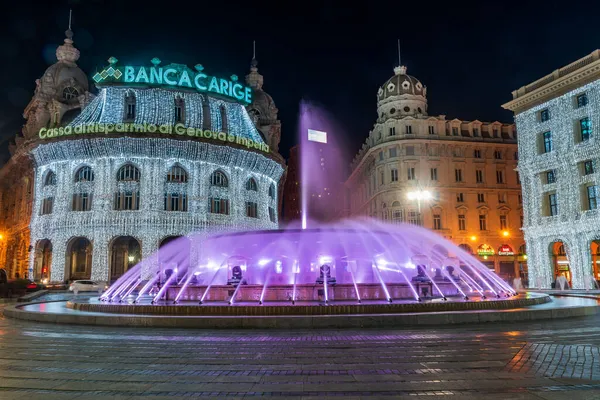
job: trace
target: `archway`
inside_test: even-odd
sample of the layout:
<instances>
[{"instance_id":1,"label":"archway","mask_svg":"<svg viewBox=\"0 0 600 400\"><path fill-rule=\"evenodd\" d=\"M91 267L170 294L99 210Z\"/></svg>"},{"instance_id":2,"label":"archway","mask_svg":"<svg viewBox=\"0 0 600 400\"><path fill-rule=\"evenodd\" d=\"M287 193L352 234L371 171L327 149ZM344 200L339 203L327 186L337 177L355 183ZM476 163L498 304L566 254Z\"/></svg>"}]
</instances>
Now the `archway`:
<instances>
[{"instance_id":1,"label":"archway","mask_svg":"<svg viewBox=\"0 0 600 400\"><path fill-rule=\"evenodd\" d=\"M69 242L67 246L67 265L65 278L68 280L88 280L91 278L92 256L92 244L86 237L74 237Z\"/></svg>"},{"instance_id":2,"label":"archway","mask_svg":"<svg viewBox=\"0 0 600 400\"><path fill-rule=\"evenodd\" d=\"M552 260L554 282L561 275L565 277L569 283L570 287L572 284L572 278L569 261L567 255L565 245L562 241L557 241L550 244L550 252Z\"/></svg>"},{"instance_id":3,"label":"archway","mask_svg":"<svg viewBox=\"0 0 600 400\"><path fill-rule=\"evenodd\" d=\"M168 236L161 241L159 245L158 255L159 267L161 271L173 270L178 269L180 274L187 270L190 262L191 246L191 242L189 238L185 236Z\"/></svg>"},{"instance_id":4,"label":"archway","mask_svg":"<svg viewBox=\"0 0 600 400\"><path fill-rule=\"evenodd\" d=\"M473 254L473 251L470 245L466 244L460 244L459 247L470 254Z\"/></svg>"},{"instance_id":5,"label":"archway","mask_svg":"<svg viewBox=\"0 0 600 400\"><path fill-rule=\"evenodd\" d=\"M591 242L590 247L592 263L591 269L593 278L600 284L600 240L595 240Z\"/></svg>"},{"instance_id":6,"label":"archway","mask_svg":"<svg viewBox=\"0 0 600 400\"><path fill-rule=\"evenodd\" d=\"M136 238L129 236L120 236L113 240L109 249L110 255L110 277L109 277L111 284L120 277L133 266L141 260L141 247L139 242Z\"/></svg>"},{"instance_id":7,"label":"archway","mask_svg":"<svg viewBox=\"0 0 600 400\"><path fill-rule=\"evenodd\" d=\"M44 239L37 242L35 250L34 273L34 281L48 282L50 276L50 271L52 259L52 245L49 239Z\"/></svg>"}]
</instances>

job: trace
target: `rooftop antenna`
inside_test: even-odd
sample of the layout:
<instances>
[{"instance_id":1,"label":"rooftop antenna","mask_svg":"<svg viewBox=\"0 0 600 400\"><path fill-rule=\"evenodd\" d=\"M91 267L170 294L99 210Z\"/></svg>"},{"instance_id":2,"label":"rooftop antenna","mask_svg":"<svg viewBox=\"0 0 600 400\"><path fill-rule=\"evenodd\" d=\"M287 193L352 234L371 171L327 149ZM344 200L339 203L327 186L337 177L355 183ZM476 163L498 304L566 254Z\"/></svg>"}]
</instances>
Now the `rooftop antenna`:
<instances>
[{"instance_id":1,"label":"rooftop antenna","mask_svg":"<svg viewBox=\"0 0 600 400\"><path fill-rule=\"evenodd\" d=\"M256 44L255 40L253 40L253 59L256 59L256 48L255 44Z\"/></svg>"},{"instance_id":2,"label":"rooftop antenna","mask_svg":"<svg viewBox=\"0 0 600 400\"><path fill-rule=\"evenodd\" d=\"M71 30L72 14L72 9L70 9L69 16L69 23L68 30Z\"/></svg>"},{"instance_id":3,"label":"rooftop antenna","mask_svg":"<svg viewBox=\"0 0 600 400\"><path fill-rule=\"evenodd\" d=\"M400 43L400 39L397 40L398 54L398 58L399 62L398 66L402 66L401 59L401 54Z\"/></svg>"}]
</instances>

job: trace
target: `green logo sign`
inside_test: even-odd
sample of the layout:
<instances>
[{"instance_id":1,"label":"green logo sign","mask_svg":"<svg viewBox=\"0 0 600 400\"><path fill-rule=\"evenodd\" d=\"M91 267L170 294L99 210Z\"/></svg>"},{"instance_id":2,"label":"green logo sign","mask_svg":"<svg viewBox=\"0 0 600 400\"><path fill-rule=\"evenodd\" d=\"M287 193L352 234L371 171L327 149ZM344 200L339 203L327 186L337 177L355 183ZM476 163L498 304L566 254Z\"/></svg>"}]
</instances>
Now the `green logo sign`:
<instances>
[{"instance_id":1,"label":"green logo sign","mask_svg":"<svg viewBox=\"0 0 600 400\"><path fill-rule=\"evenodd\" d=\"M250 104L252 100L252 89L239 83L237 75L232 75L229 79L219 78L203 73L204 67L198 63L195 67L195 71L182 64L171 64L164 66L160 66L161 61L156 57L151 60L153 66L116 66L118 60L114 57L110 57L108 67L93 75L93 80L100 86L104 84L120 84L145 85L155 87L179 88L196 90L205 93L211 93L232 99L245 105Z\"/></svg>"}]
</instances>

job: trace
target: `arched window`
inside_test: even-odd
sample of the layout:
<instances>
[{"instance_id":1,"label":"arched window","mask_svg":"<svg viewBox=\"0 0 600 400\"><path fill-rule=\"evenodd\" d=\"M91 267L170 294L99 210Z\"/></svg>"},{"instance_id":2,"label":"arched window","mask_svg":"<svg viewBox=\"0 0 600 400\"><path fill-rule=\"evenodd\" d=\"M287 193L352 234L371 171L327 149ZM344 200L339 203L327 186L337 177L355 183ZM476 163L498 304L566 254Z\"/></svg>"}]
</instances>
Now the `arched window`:
<instances>
[{"instance_id":1,"label":"arched window","mask_svg":"<svg viewBox=\"0 0 600 400\"><path fill-rule=\"evenodd\" d=\"M523 255L527 254L526 253L526 246L527 245L523 244L519 247L518 254Z\"/></svg>"},{"instance_id":2,"label":"arched window","mask_svg":"<svg viewBox=\"0 0 600 400\"><path fill-rule=\"evenodd\" d=\"M181 183L185 183L188 182L188 176L186 170L182 167L178 165L173 165L170 169L167 175L167 182Z\"/></svg>"},{"instance_id":3,"label":"arched window","mask_svg":"<svg viewBox=\"0 0 600 400\"><path fill-rule=\"evenodd\" d=\"M206 98L203 98L202 105L202 126L203 130L211 130L211 121L210 104Z\"/></svg>"},{"instance_id":4,"label":"arched window","mask_svg":"<svg viewBox=\"0 0 600 400\"><path fill-rule=\"evenodd\" d=\"M136 98L134 92L130 91L128 91L125 100L125 116L124 120L127 121L134 121L136 116Z\"/></svg>"},{"instance_id":5,"label":"arched window","mask_svg":"<svg viewBox=\"0 0 600 400\"><path fill-rule=\"evenodd\" d=\"M246 190L251 191L257 191L258 189L256 180L253 178L249 178L247 182L246 183Z\"/></svg>"},{"instance_id":6,"label":"arched window","mask_svg":"<svg viewBox=\"0 0 600 400\"><path fill-rule=\"evenodd\" d=\"M63 98L65 101L70 102L76 100L79 95L79 94L76 88L72 87L65 87L62 94Z\"/></svg>"},{"instance_id":7,"label":"arched window","mask_svg":"<svg viewBox=\"0 0 600 400\"><path fill-rule=\"evenodd\" d=\"M226 109L224 105L221 105L219 111L220 111L221 123L221 131L227 133L228 131L228 125L227 114Z\"/></svg>"},{"instance_id":8,"label":"arched window","mask_svg":"<svg viewBox=\"0 0 600 400\"><path fill-rule=\"evenodd\" d=\"M140 172L138 168L131 164L126 164L121 167L118 171L117 176L117 181L135 181L140 182Z\"/></svg>"},{"instance_id":9,"label":"arched window","mask_svg":"<svg viewBox=\"0 0 600 400\"><path fill-rule=\"evenodd\" d=\"M271 199L275 199L276 193L275 185L272 182L270 186L269 185L269 190L268 194Z\"/></svg>"},{"instance_id":10,"label":"arched window","mask_svg":"<svg viewBox=\"0 0 600 400\"><path fill-rule=\"evenodd\" d=\"M44 182L44 186L52 186L56 185L56 174L52 171L48 171L48 172L46 175Z\"/></svg>"},{"instance_id":11,"label":"arched window","mask_svg":"<svg viewBox=\"0 0 600 400\"><path fill-rule=\"evenodd\" d=\"M90 166L85 166L83 167L82 167L78 170L77 171L75 175L75 182L90 182L94 181L94 176L93 171Z\"/></svg>"},{"instance_id":12,"label":"arched window","mask_svg":"<svg viewBox=\"0 0 600 400\"><path fill-rule=\"evenodd\" d=\"M226 187L228 187L228 181L227 177L224 172L223 172L219 170L213 173L210 178L210 182L211 186Z\"/></svg>"},{"instance_id":13,"label":"arched window","mask_svg":"<svg viewBox=\"0 0 600 400\"><path fill-rule=\"evenodd\" d=\"M175 121L178 122L183 122L185 119L185 106L184 99L178 96L175 100Z\"/></svg>"}]
</instances>

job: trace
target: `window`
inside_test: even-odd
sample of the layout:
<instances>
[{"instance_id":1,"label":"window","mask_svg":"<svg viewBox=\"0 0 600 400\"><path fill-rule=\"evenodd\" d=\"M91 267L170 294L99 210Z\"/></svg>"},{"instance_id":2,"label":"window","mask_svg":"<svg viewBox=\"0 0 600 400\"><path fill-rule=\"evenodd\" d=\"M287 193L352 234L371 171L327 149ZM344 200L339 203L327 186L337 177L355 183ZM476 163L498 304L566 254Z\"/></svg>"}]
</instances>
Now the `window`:
<instances>
[{"instance_id":1,"label":"window","mask_svg":"<svg viewBox=\"0 0 600 400\"><path fill-rule=\"evenodd\" d=\"M552 150L552 135L550 131L543 133L543 152L546 153L551 152Z\"/></svg>"},{"instance_id":2,"label":"window","mask_svg":"<svg viewBox=\"0 0 600 400\"><path fill-rule=\"evenodd\" d=\"M592 131L590 119L587 117L585 118L584 118L579 121L579 125L581 137L581 141L584 142L589 140L592 134Z\"/></svg>"},{"instance_id":3,"label":"window","mask_svg":"<svg viewBox=\"0 0 600 400\"><path fill-rule=\"evenodd\" d=\"M540 111L539 115L540 119L541 122L545 122L549 120L550 118L550 114L548 109L543 109L545 110Z\"/></svg>"},{"instance_id":4,"label":"window","mask_svg":"<svg viewBox=\"0 0 600 400\"><path fill-rule=\"evenodd\" d=\"M44 182L44 186L52 186L56 185L56 175L53 171L49 171L46 176Z\"/></svg>"},{"instance_id":5,"label":"window","mask_svg":"<svg viewBox=\"0 0 600 400\"><path fill-rule=\"evenodd\" d=\"M460 169L455 169L455 178L456 182L462 182L462 170Z\"/></svg>"},{"instance_id":6,"label":"window","mask_svg":"<svg viewBox=\"0 0 600 400\"><path fill-rule=\"evenodd\" d=\"M140 172L138 168L130 164L126 164L121 167L118 171L117 176L117 181L133 181L140 182Z\"/></svg>"},{"instance_id":7,"label":"window","mask_svg":"<svg viewBox=\"0 0 600 400\"><path fill-rule=\"evenodd\" d=\"M412 126L410 125L406 125L405 127L406 131L406 134L412 134Z\"/></svg>"},{"instance_id":8,"label":"window","mask_svg":"<svg viewBox=\"0 0 600 400\"><path fill-rule=\"evenodd\" d=\"M221 126L221 131L227 133L228 131L228 124L227 111L224 105L221 105L219 108L220 112Z\"/></svg>"},{"instance_id":9,"label":"window","mask_svg":"<svg viewBox=\"0 0 600 400\"><path fill-rule=\"evenodd\" d=\"M128 92L126 96L125 103L125 120L128 121L134 121L136 116L136 98L134 93L132 92Z\"/></svg>"},{"instance_id":10,"label":"window","mask_svg":"<svg viewBox=\"0 0 600 400\"><path fill-rule=\"evenodd\" d=\"M597 198L596 194L597 188L595 185L590 185L592 186L587 186L586 191L587 189L588 209L588 210L592 210L597 209Z\"/></svg>"},{"instance_id":11,"label":"window","mask_svg":"<svg viewBox=\"0 0 600 400\"><path fill-rule=\"evenodd\" d=\"M500 230L506 230L508 226L507 223L507 216L505 215L500 215Z\"/></svg>"},{"instance_id":12,"label":"window","mask_svg":"<svg viewBox=\"0 0 600 400\"><path fill-rule=\"evenodd\" d=\"M186 170L182 167L178 165L173 165L169 170L167 174L167 182L180 183L186 183L188 180L188 176Z\"/></svg>"},{"instance_id":13,"label":"window","mask_svg":"<svg viewBox=\"0 0 600 400\"><path fill-rule=\"evenodd\" d=\"M514 154L514 160L517 160L518 162L519 158L518 151L515 151Z\"/></svg>"},{"instance_id":14,"label":"window","mask_svg":"<svg viewBox=\"0 0 600 400\"><path fill-rule=\"evenodd\" d=\"M477 195L478 203L484 203L485 201L485 197L484 193L478 193Z\"/></svg>"},{"instance_id":15,"label":"window","mask_svg":"<svg viewBox=\"0 0 600 400\"><path fill-rule=\"evenodd\" d=\"M397 157L397 148L395 147L389 149L389 156L390 158Z\"/></svg>"},{"instance_id":16,"label":"window","mask_svg":"<svg viewBox=\"0 0 600 400\"><path fill-rule=\"evenodd\" d=\"M391 169L391 182L397 182L398 180L398 170L396 168L392 168L394 169Z\"/></svg>"},{"instance_id":17,"label":"window","mask_svg":"<svg viewBox=\"0 0 600 400\"><path fill-rule=\"evenodd\" d=\"M524 221L524 217L521 213L520 218L520 226L522 229Z\"/></svg>"},{"instance_id":18,"label":"window","mask_svg":"<svg viewBox=\"0 0 600 400\"><path fill-rule=\"evenodd\" d=\"M73 194L72 201L72 211L91 211L91 206L92 194L88 193L77 193Z\"/></svg>"},{"instance_id":19,"label":"window","mask_svg":"<svg viewBox=\"0 0 600 400\"><path fill-rule=\"evenodd\" d=\"M380 151L379 154L379 161L383 161L384 159L383 151Z\"/></svg>"},{"instance_id":20,"label":"window","mask_svg":"<svg viewBox=\"0 0 600 400\"><path fill-rule=\"evenodd\" d=\"M94 181L94 175L92 169L88 166L84 166L77 170L76 174L75 175L75 182L89 182Z\"/></svg>"},{"instance_id":21,"label":"window","mask_svg":"<svg viewBox=\"0 0 600 400\"><path fill-rule=\"evenodd\" d=\"M217 170L211 175L210 180L210 184L211 186L224 187L228 187L228 181L227 177L223 171Z\"/></svg>"},{"instance_id":22,"label":"window","mask_svg":"<svg viewBox=\"0 0 600 400\"><path fill-rule=\"evenodd\" d=\"M209 212L215 214L220 214L229 215L229 200L227 199L213 198L209 198Z\"/></svg>"},{"instance_id":23,"label":"window","mask_svg":"<svg viewBox=\"0 0 600 400\"><path fill-rule=\"evenodd\" d=\"M270 222L276 223L276 216L275 211L273 207L268 207L269 218Z\"/></svg>"},{"instance_id":24,"label":"window","mask_svg":"<svg viewBox=\"0 0 600 400\"><path fill-rule=\"evenodd\" d=\"M518 203L521 204L522 204L522 195L520 194L518 194Z\"/></svg>"},{"instance_id":25,"label":"window","mask_svg":"<svg viewBox=\"0 0 600 400\"><path fill-rule=\"evenodd\" d=\"M493 136L494 138L498 138L499 137L498 130L497 128L493 128Z\"/></svg>"},{"instance_id":26,"label":"window","mask_svg":"<svg viewBox=\"0 0 600 400\"><path fill-rule=\"evenodd\" d=\"M48 197L43 199L40 213L41 215L45 215L52 214L53 208L53 197Z\"/></svg>"},{"instance_id":27,"label":"window","mask_svg":"<svg viewBox=\"0 0 600 400\"><path fill-rule=\"evenodd\" d=\"M497 160L501 160L502 158L502 152L498 150L494 151L494 158Z\"/></svg>"},{"instance_id":28,"label":"window","mask_svg":"<svg viewBox=\"0 0 600 400\"><path fill-rule=\"evenodd\" d=\"M258 214L257 209L258 209L257 204L256 202L246 202L246 216L253 218L258 218Z\"/></svg>"},{"instance_id":29,"label":"window","mask_svg":"<svg viewBox=\"0 0 600 400\"><path fill-rule=\"evenodd\" d=\"M115 193L114 204L114 210L118 211L129 210L139 210L139 192L125 191L123 192L119 192Z\"/></svg>"},{"instance_id":30,"label":"window","mask_svg":"<svg viewBox=\"0 0 600 400\"><path fill-rule=\"evenodd\" d=\"M437 181L438 179L437 172L437 168L431 168L430 171L430 175L431 181Z\"/></svg>"},{"instance_id":31,"label":"window","mask_svg":"<svg viewBox=\"0 0 600 400\"><path fill-rule=\"evenodd\" d=\"M430 135L434 135L435 134L435 130L434 126L430 126L432 125L428 126L428 131Z\"/></svg>"},{"instance_id":32,"label":"window","mask_svg":"<svg viewBox=\"0 0 600 400\"><path fill-rule=\"evenodd\" d=\"M583 163L583 175L587 175L592 174L595 172L594 164L593 160L588 160Z\"/></svg>"},{"instance_id":33,"label":"window","mask_svg":"<svg viewBox=\"0 0 600 400\"><path fill-rule=\"evenodd\" d=\"M546 184L552 184L556 182L555 171L556 170L550 170L546 172Z\"/></svg>"},{"instance_id":34,"label":"window","mask_svg":"<svg viewBox=\"0 0 600 400\"><path fill-rule=\"evenodd\" d=\"M475 137L479 137L479 129L477 128L473 128L473 136Z\"/></svg>"},{"instance_id":35,"label":"window","mask_svg":"<svg viewBox=\"0 0 600 400\"><path fill-rule=\"evenodd\" d=\"M408 221L406 221L410 224L416 225L420 225L420 220L419 215L417 212L413 211L409 211L408 214Z\"/></svg>"},{"instance_id":36,"label":"window","mask_svg":"<svg viewBox=\"0 0 600 400\"><path fill-rule=\"evenodd\" d=\"M164 211L179 211L184 212L188 211L187 194L183 193L165 193L164 202Z\"/></svg>"},{"instance_id":37,"label":"window","mask_svg":"<svg viewBox=\"0 0 600 400\"><path fill-rule=\"evenodd\" d=\"M498 184L502 184L505 183L503 177L504 175L502 170L497 170L496 173L497 182Z\"/></svg>"},{"instance_id":38,"label":"window","mask_svg":"<svg viewBox=\"0 0 600 400\"><path fill-rule=\"evenodd\" d=\"M458 127L452 127L452 135L454 136L458 136Z\"/></svg>"},{"instance_id":39,"label":"window","mask_svg":"<svg viewBox=\"0 0 600 400\"><path fill-rule=\"evenodd\" d=\"M552 193L548 195L549 210L549 214L550 216L554 216L558 215L557 201L557 197L556 193Z\"/></svg>"},{"instance_id":40,"label":"window","mask_svg":"<svg viewBox=\"0 0 600 400\"><path fill-rule=\"evenodd\" d=\"M441 215L439 214L434 214L433 217L433 229L436 230L441 230L442 228L441 219Z\"/></svg>"},{"instance_id":41,"label":"window","mask_svg":"<svg viewBox=\"0 0 600 400\"><path fill-rule=\"evenodd\" d=\"M483 183L483 171L481 170L476 170L476 183Z\"/></svg>"},{"instance_id":42,"label":"window","mask_svg":"<svg viewBox=\"0 0 600 400\"><path fill-rule=\"evenodd\" d=\"M465 215L459 215L458 218L458 229L461 231L465 231L466 229L466 220Z\"/></svg>"},{"instance_id":43,"label":"window","mask_svg":"<svg viewBox=\"0 0 600 400\"><path fill-rule=\"evenodd\" d=\"M520 175L518 171L515 171L516 175L516 178L517 184L521 185L519 184L521 184Z\"/></svg>"},{"instance_id":44,"label":"window","mask_svg":"<svg viewBox=\"0 0 600 400\"><path fill-rule=\"evenodd\" d=\"M384 185L384 172L382 169L380 172L380 185Z\"/></svg>"},{"instance_id":45,"label":"window","mask_svg":"<svg viewBox=\"0 0 600 400\"><path fill-rule=\"evenodd\" d=\"M408 180L415 180L415 168L413 167L409 167L407 170L408 176Z\"/></svg>"},{"instance_id":46,"label":"window","mask_svg":"<svg viewBox=\"0 0 600 400\"><path fill-rule=\"evenodd\" d=\"M414 146L407 146L405 147L406 155L411 155L412 157L415 153L415 151Z\"/></svg>"},{"instance_id":47,"label":"window","mask_svg":"<svg viewBox=\"0 0 600 400\"><path fill-rule=\"evenodd\" d=\"M452 153L453 153L453 157L463 157L463 149L459 147L454 147Z\"/></svg>"},{"instance_id":48,"label":"window","mask_svg":"<svg viewBox=\"0 0 600 400\"><path fill-rule=\"evenodd\" d=\"M210 104L207 97L204 97L203 101L202 102L202 126L203 130L210 130L212 129L212 125L210 109Z\"/></svg>"},{"instance_id":49,"label":"window","mask_svg":"<svg viewBox=\"0 0 600 400\"><path fill-rule=\"evenodd\" d=\"M175 121L178 122L183 122L184 120L184 100L180 97L179 97L175 99L175 110L174 108L175 114Z\"/></svg>"},{"instance_id":50,"label":"window","mask_svg":"<svg viewBox=\"0 0 600 400\"><path fill-rule=\"evenodd\" d=\"M482 215L484 214L480 215L479 216L479 227L481 231L486 231L487 229L487 220L486 215Z\"/></svg>"},{"instance_id":51,"label":"window","mask_svg":"<svg viewBox=\"0 0 600 400\"><path fill-rule=\"evenodd\" d=\"M586 93L582 93L584 94L581 94L576 97L577 107L578 108L580 108L586 106L588 103L588 98Z\"/></svg>"},{"instance_id":52,"label":"window","mask_svg":"<svg viewBox=\"0 0 600 400\"><path fill-rule=\"evenodd\" d=\"M69 102L76 99L79 95L78 91L76 88L72 87L67 87L63 89L62 96L65 101Z\"/></svg>"},{"instance_id":53,"label":"window","mask_svg":"<svg viewBox=\"0 0 600 400\"><path fill-rule=\"evenodd\" d=\"M257 183L255 179L250 177L246 183L246 190L249 191L258 191Z\"/></svg>"},{"instance_id":54,"label":"window","mask_svg":"<svg viewBox=\"0 0 600 400\"><path fill-rule=\"evenodd\" d=\"M473 157L479 159L481 158L481 150L477 149L475 151L474 149Z\"/></svg>"},{"instance_id":55,"label":"window","mask_svg":"<svg viewBox=\"0 0 600 400\"><path fill-rule=\"evenodd\" d=\"M389 136L395 136L396 134L396 132L395 127L390 127L389 130Z\"/></svg>"},{"instance_id":56,"label":"window","mask_svg":"<svg viewBox=\"0 0 600 400\"><path fill-rule=\"evenodd\" d=\"M507 203L507 194L505 193L498 193L498 202L502 204L505 203Z\"/></svg>"},{"instance_id":57,"label":"window","mask_svg":"<svg viewBox=\"0 0 600 400\"><path fill-rule=\"evenodd\" d=\"M461 193L457 193L456 200L459 203L463 203L464 201L464 195L461 191Z\"/></svg>"},{"instance_id":58,"label":"window","mask_svg":"<svg viewBox=\"0 0 600 400\"><path fill-rule=\"evenodd\" d=\"M272 183L269 187L268 195L270 199L275 199L276 193L275 185Z\"/></svg>"}]
</instances>

